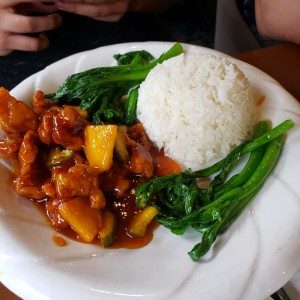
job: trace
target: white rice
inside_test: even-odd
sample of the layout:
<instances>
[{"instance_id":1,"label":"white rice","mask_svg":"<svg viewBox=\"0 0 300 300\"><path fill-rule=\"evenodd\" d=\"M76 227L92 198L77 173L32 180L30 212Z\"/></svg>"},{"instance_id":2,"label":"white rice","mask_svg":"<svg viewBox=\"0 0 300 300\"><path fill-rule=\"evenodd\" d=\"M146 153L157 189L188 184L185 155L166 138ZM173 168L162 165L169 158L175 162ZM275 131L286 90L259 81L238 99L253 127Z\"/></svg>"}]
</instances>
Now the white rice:
<instances>
[{"instance_id":1,"label":"white rice","mask_svg":"<svg viewBox=\"0 0 300 300\"><path fill-rule=\"evenodd\" d=\"M183 170L189 168L197 170L208 166L227 155L229 151L247 139L253 132L255 121L255 105L249 82L241 70L227 58L208 54L183 54L170 59L155 67L148 75L146 79L140 86L137 108L137 117L144 127L151 140L155 143L158 148L164 148L165 154L176 160L181 166Z\"/></svg>"}]
</instances>

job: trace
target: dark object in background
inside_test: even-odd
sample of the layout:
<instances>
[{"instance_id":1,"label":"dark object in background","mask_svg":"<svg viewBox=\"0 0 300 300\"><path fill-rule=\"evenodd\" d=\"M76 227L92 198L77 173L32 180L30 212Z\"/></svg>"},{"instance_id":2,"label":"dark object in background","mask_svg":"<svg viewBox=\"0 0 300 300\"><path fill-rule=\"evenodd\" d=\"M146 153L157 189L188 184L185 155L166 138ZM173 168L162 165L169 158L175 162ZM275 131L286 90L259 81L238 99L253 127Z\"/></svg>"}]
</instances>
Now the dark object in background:
<instances>
[{"instance_id":1,"label":"dark object in background","mask_svg":"<svg viewBox=\"0 0 300 300\"><path fill-rule=\"evenodd\" d=\"M278 291L271 295L271 298L275 300L291 300L289 296L287 294L283 288L279 289Z\"/></svg>"}]
</instances>

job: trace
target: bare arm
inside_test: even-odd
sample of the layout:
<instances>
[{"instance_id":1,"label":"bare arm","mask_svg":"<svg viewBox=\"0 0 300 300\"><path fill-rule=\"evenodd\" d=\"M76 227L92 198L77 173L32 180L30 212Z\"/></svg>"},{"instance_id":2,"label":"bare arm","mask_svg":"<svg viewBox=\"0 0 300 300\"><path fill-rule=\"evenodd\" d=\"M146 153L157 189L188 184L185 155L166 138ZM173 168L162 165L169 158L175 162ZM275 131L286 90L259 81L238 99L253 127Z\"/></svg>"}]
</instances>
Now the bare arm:
<instances>
[{"instance_id":1,"label":"bare arm","mask_svg":"<svg viewBox=\"0 0 300 300\"><path fill-rule=\"evenodd\" d=\"M272 39L284 41L288 41L300 44L300 0L256 0L255 5L256 21L258 30L262 37L268 39Z\"/></svg>"}]
</instances>

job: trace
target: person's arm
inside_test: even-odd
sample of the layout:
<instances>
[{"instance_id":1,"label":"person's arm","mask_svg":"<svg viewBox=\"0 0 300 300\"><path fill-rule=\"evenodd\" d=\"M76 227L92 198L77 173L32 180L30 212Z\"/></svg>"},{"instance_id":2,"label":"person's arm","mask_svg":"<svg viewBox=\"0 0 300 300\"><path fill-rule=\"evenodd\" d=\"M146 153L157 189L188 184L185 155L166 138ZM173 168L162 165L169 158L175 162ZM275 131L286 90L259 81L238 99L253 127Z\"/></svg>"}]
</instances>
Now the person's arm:
<instances>
[{"instance_id":1,"label":"person's arm","mask_svg":"<svg viewBox=\"0 0 300 300\"><path fill-rule=\"evenodd\" d=\"M300 0L255 0L255 13L257 28L261 36L266 39L271 39L281 41L288 41L300 44Z\"/></svg>"},{"instance_id":2,"label":"person's arm","mask_svg":"<svg viewBox=\"0 0 300 300\"><path fill-rule=\"evenodd\" d=\"M49 42L46 36L43 32L54 29L61 24L61 19L59 15L54 13L57 9L54 5L46 5L39 1L35 0L23 0L22 2L17 0L0 0L0 56L8 55L10 53L15 50L30 51L37 51L45 48L48 46ZM31 16L31 13L42 13L42 16ZM31 36L26 34L37 33L37 36Z\"/></svg>"},{"instance_id":3,"label":"person's arm","mask_svg":"<svg viewBox=\"0 0 300 300\"><path fill-rule=\"evenodd\" d=\"M65 11L90 17L99 20L103 21L114 22L119 20L128 12L159 12L164 10L171 6L176 0L56 0L58 8Z\"/></svg>"}]
</instances>

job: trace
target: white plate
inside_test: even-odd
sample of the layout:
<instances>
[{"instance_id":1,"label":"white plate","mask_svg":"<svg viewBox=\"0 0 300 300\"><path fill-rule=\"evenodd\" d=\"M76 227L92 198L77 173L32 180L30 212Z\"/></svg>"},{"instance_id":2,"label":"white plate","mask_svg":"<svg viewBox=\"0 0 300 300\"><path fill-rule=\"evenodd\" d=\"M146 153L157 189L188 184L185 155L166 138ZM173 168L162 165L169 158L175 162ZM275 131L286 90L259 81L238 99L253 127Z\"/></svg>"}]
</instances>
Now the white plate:
<instances>
[{"instance_id":1,"label":"white plate","mask_svg":"<svg viewBox=\"0 0 300 300\"><path fill-rule=\"evenodd\" d=\"M260 117L272 120L274 126L288 118L293 119L297 125L288 134L287 141L281 159L262 189L241 216L227 232L218 239L210 256L197 263L191 261L187 253L200 238L197 234L189 233L182 237L173 235L161 226L156 230L153 241L146 247L136 250L117 249L111 250L69 241L68 247L57 247L52 240L53 230L47 225L39 212L31 205L30 201L16 195L7 182L9 172L5 164L0 165L0 188L1 192L0 205L0 280L14 292L26 300L105 299L151 299L155 300L168 299L176 300L221 299L225 300L244 299L249 300L265 298L288 281L300 266L300 180L300 104L274 80L264 73L253 67L240 61L234 60L245 73L253 85L258 97L263 95L267 98L260 108ZM145 49L157 57L171 47L173 43L147 42L114 45L77 54L53 64L19 84L11 93L20 100L29 102L34 92L39 88L46 92L54 92L69 74L98 66L114 65L113 54ZM184 45L185 51L221 54L212 50L196 46Z\"/></svg>"}]
</instances>

